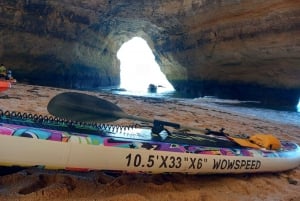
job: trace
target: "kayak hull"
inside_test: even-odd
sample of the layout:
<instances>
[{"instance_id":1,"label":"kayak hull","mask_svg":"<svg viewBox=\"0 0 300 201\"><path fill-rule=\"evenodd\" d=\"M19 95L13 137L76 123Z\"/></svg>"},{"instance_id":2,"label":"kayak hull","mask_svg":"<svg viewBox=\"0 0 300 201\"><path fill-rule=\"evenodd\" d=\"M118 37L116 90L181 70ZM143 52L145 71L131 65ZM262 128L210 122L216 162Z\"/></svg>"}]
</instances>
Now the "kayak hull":
<instances>
[{"instance_id":1,"label":"kayak hull","mask_svg":"<svg viewBox=\"0 0 300 201\"><path fill-rule=\"evenodd\" d=\"M298 145L292 142L282 141L282 149L277 151L273 150L254 149L243 147L210 147L199 145L181 144L179 139L174 143L147 139L147 140L127 138L115 136L98 135L55 130L24 126L0 123L0 165L5 166L39 166L48 169L61 169L82 171L99 170L119 171L136 173L140 172L147 173L169 173L176 172L192 174L245 173L270 172L276 172L283 171L295 168L300 165L300 149ZM142 132L150 130L145 129L138 132Z\"/></svg>"},{"instance_id":2,"label":"kayak hull","mask_svg":"<svg viewBox=\"0 0 300 201\"><path fill-rule=\"evenodd\" d=\"M0 92L5 91L10 88L11 88L11 83L6 81L0 81Z\"/></svg>"}]
</instances>

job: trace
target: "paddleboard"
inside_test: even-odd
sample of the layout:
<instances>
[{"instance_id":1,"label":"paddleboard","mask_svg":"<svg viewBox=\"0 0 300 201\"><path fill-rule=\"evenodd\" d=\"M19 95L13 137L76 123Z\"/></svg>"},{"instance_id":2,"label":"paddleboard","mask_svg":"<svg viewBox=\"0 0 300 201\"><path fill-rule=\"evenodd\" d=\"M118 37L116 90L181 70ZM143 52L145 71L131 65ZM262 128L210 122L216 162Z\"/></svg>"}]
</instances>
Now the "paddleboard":
<instances>
[{"instance_id":1,"label":"paddleboard","mask_svg":"<svg viewBox=\"0 0 300 201\"><path fill-rule=\"evenodd\" d=\"M150 127L123 126L114 126L103 124L88 124L76 123L53 118L19 113L1 112L0 117L0 166L22 166L26 167L35 166L47 169L62 169L76 171L87 171L94 170L115 171L135 173L177 173L200 174L278 172L292 169L300 166L300 147L294 142L281 140L281 148L277 150L272 150L244 147L224 136L195 134L176 132L171 133L164 129L158 133L154 133Z\"/></svg>"}]
</instances>

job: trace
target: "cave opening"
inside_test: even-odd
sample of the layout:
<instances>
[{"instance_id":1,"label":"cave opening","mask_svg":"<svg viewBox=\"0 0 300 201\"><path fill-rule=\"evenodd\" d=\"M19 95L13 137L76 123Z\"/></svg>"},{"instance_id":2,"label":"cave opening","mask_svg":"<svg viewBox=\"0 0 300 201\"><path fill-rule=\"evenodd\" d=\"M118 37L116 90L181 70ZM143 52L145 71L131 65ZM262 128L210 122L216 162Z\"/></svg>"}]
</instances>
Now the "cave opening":
<instances>
[{"instance_id":1,"label":"cave opening","mask_svg":"<svg viewBox=\"0 0 300 201\"><path fill-rule=\"evenodd\" d=\"M297 112L300 112L300 97L297 105Z\"/></svg>"},{"instance_id":2,"label":"cave opening","mask_svg":"<svg viewBox=\"0 0 300 201\"><path fill-rule=\"evenodd\" d=\"M141 94L149 92L149 87L150 85L156 89L154 92L159 93L171 92L175 90L174 89L170 82L167 79L164 73L162 73L160 68L156 61L153 53L151 49L145 40L139 37L134 37L123 44L120 48L117 53L117 57L120 61L120 88L132 93L137 93Z\"/></svg>"}]
</instances>

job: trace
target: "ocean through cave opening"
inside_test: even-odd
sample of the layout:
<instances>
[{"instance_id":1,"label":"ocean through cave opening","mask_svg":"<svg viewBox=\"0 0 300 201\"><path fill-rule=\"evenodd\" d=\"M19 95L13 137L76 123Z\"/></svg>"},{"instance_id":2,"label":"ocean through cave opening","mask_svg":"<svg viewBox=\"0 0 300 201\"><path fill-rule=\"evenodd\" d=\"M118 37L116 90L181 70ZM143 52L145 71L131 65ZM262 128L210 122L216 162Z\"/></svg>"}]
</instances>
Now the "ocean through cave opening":
<instances>
[{"instance_id":1,"label":"ocean through cave opening","mask_svg":"<svg viewBox=\"0 0 300 201\"><path fill-rule=\"evenodd\" d=\"M120 88L125 90L129 92L136 93L144 94L149 92L149 86L155 87L155 93L161 93L170 92L174 91L174 87L172 85L167 79L165 75L161 70L160 67L155 60L155 57L151 49L148 44L143 38L138 37L134 37L123 44L120 48L117 53L117 57L120 61Z\"/></svg>"},{"instance_id":2,"label":"ocean through cave opening","mask_svg":"<svg viewBox=\"0 0 300 201\"><path fill-rule=\"evenodd\" d=\"M299 99L297 106L297 112L300 112L300 96Z\"/></svg>"}]
</instances>

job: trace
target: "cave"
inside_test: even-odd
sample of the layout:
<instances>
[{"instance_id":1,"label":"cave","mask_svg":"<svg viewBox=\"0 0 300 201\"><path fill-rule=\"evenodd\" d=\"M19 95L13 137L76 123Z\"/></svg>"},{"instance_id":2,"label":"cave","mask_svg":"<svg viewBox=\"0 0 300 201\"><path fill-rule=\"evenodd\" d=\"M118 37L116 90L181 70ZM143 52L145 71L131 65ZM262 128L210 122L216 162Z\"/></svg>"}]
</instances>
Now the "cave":
<instances>
[{"instance_id":1,"label":"cave","mask_svg":"<svg viewBox=\"0 0 300 201\"><path fill-rule=\"evenodd\" d=\"M266 104L295 106L299 103L300 89L300 72L299 13L300 3L296 1L268 0L263 2L206 0L202 1L183 1L179 0L169 1L154 0L128 1L80 1L64 0L59 2L43 0L5 0L1 2L0 17L0 61L13 71L13 75L19 82L42 85L79 89L94 89L120 85L120 63L116 55L122 44L136 36L145 39L152 50L156 61L167 78L177 91L187 97L215 96L221 98L227 98L243 100L256 100Z\"/></svg>"}]
</instances>

